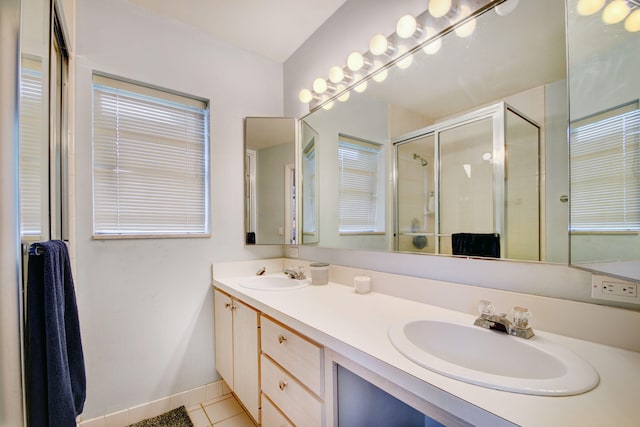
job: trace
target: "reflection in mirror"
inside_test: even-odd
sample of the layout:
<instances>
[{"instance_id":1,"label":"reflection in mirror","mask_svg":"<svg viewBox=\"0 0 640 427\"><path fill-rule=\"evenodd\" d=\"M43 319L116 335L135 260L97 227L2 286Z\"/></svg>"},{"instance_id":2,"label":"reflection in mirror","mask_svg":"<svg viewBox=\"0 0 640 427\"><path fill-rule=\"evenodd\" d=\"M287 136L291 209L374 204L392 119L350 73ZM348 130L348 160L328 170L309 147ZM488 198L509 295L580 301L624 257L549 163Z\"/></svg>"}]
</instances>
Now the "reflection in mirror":
<instances>
[{"instance_id":1,"label":"reflection in mirror","mask_svg":"<svg viewBox=\"0 0 640 427\"><path fill-rule=\"evenodd\" d=\"M245 123L245 210L246 244L296 244L295 224L296 204L295 181L295 122L293 118L265 117L246 117Z\"/></svg>"},{"instance_id":2,"label":"reflection in mirror","mask_svg":"<svg viewBox=\"0 0 640 427\"><path fill-rule=\"evenodd\" d=\"M538 163L540 126L505 103L500 103L428 127L403 139L396 140L396 186L395 209L397 221L395 225L396 250L441 254L514 259L540 261L540 231L539 222L540 210L538 193L539 183Z\"/></svg>"},{"instance_id":3,"label":"reflection in mirror","mask_svg":"<svg viewBox=\"0 0 640 427\"><path fill-rule=\"evenodd\" d=\"M567 107L564 2L553 0L509 2L517 7L511 11L489 9L475 18L473 32L451 31L366 82L366 88L357 85L344 103L339 98L303 118L303 123L318 131L318 175L337 178L319 180L319 245L326 247L384 250L446 255L453 254L452 235L489 235L489 241L498 239L501 258L566 263L568 256L568 207L564 197L568 192L566 124L568 119ZM375 172L387 178L386 185L374 195L381 201L368 211L383 228L357 233L340 233L339 141L341 135L378 144L382 159ZM499 119L474 120L462 126L464 120L495 105L506 105ZM496 250L483 256L496 257ZM469 158L456 154L467 151ZM303 203L303 217L307 208Z\"/></svg>"},{"instance_id":4,"label":"reflection in mirror","mask_svg":"<svg viewBox=\"0 0 640 427\"><path fill-rule=\"evenodd\" d=\"M20 230L22 242L28 243L49 238L49 194L48 190L49 176L49 54L50 2L45 0L26 2L22 3L21 40L20 100L20 132L20 173Z\"/></svg>"},{"instance_id":5,"label":"reflection in mirror","mask_svg":"<svg viewBox=\"0 0 640 427\"><path fill-rule=\"evenodd\" d=\"M301 226L302 236L302 244L311 244L318 243L319 233L317 221L319 217L318 183L318 158L317 151L319 135L311 126L303 122L301 133L301 153L302 159L300 183L302 187L302 201L304 208Z\"/></svg>"},{"instance_id":6,"label":"reflection in mirror","mask_svg":"<svg viewBox=\"0 0 640 427\"><path fill-rule=\"evenodd\" d=\"M570 216L571 243L570 264L590 270L640 282L640 111L639 107L640 85L637 74L640 64L640 6L635 2L628 2L629 7L616 19L612 19L606 7L588 9L584 1L568 0L568 31L571 135L570 146L571 209Z\"/></svg>"}]
</instances>

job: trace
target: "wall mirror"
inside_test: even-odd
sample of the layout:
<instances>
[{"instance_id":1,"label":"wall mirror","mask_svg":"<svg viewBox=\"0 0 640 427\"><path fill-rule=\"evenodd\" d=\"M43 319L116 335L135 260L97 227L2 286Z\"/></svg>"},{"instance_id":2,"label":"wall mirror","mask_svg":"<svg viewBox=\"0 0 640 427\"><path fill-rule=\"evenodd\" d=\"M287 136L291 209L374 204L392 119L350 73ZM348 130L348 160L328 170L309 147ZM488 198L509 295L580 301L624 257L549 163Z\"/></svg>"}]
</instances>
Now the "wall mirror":
<instances>
[{"instance_id":1,"label":"wall mirror","mask_svg":"<svg viewBox=\"0 0 640 427\"><path fill-rule=\"evenodd\" d=\"M296 231L295 145L295 121L291 118L269 117L246 117L245 122L245 236L247 245L262 244L295 244L297 240Z\"/></svg>"},{"instance_id":2,"label":"wall mirror","mask_svg":"<svg viewBox=\"0 0 640 427\"><path fill-rule=\"evenodd\" d=\"M583 1L568 0L568 26L570 109L571 136L570 143L570 263L578 267L640 282L640 112L638 100L640 96L640 83L637 72L640 66L640 4L629 1L616 17L608 6L609 2L592 7Z\"/></svg>"},{"instance_id":3,"label":"wall mirror","mask_svg":"<svg viewBox=\"0 0 640 427\"><path fill-rule=\"evenodd\" d=\"M568 263L568 196L567 99L564 2L555 0L521 1L509 0L476 16L472 31L445 30L442 38L426 45L349 92L315 110L301 120L301 129L313 128L315 167L312 178L302 173L302 182L313 181L318 202L309 206L303 198L302 217L316 225L313 243L322 247L393 251L446 255L463 254L453 250L453 238L489 239L489 245L497 239L502 251L467 255L562 263Z\"/></svg>"}]
</instances>

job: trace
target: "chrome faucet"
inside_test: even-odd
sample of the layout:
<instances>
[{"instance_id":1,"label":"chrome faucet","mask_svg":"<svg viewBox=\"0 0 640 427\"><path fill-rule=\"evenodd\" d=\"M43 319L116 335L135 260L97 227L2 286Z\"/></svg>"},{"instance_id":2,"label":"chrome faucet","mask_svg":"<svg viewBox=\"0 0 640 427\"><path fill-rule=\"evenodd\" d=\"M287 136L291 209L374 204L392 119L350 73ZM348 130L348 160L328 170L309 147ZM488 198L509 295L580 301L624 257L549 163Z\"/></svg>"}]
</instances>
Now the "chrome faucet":
<instances>
[{"instance_id":1,"label":"chrome faucet","mask_svg":"<svg viewBox=\"0 0 640 427\"><path fill-rule=\"evenodd\" d=\"M299 266L295 268L289 268L284 270L284 274L288 275L290 279L301 280L306 278L306 277L304 273L304 267L300 266Z\"/></svg>"},{"instance_id":2,"label":"chrome faucet","mask_svg":"<svg viewBox=\"0 0 640 427\"><path fill-rule=\"evenodd\" d=\"M475 320L474 325L489 329L500 331L518 337L528 339L535 335L529 323L532 317L528 309L523 307L514 307L510 320L505 313L495 314L493 304L488 301L481 301L478 307L479 317Z\"/></svg>"}]
</instances>

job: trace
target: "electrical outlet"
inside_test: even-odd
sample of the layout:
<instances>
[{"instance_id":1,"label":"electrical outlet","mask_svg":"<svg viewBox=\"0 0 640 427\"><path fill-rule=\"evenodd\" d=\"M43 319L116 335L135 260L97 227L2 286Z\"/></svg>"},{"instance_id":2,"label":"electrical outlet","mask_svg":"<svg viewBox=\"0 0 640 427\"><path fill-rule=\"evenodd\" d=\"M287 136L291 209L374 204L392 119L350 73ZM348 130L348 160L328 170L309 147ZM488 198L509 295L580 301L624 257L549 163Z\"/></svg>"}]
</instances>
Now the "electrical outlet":
<instances>
[{"instance_id":1,"label":"electrical outlet","mask_svg":"<svg viewBox=\"0 0 640 427\"><path fill-rule=\"evenodd\" d=\"M636 304L640 304L640 296L638 293L638 284L605 276L592 275L592 290L591 294L592 298L597 299L608 300Z\"/></svg>"},{"instance_id":2,"label":"electrical outlet","mask_svg":"<svg viewBox=\"0 0 640 427\"><path fill-rule=\"evenodd\" d=\"M298 247L296 246L289 246L288 249L288 257L291 258L297 258L299 255Z\"/></svg>"}]
</instances>

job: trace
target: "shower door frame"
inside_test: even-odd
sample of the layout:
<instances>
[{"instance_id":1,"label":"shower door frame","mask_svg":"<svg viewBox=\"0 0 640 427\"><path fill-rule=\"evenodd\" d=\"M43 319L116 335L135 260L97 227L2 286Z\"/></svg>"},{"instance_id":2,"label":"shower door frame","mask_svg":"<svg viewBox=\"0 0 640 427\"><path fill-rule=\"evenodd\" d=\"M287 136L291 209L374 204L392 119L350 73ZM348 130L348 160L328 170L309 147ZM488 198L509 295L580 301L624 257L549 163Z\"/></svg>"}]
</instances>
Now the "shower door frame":
<instances>
[{"instance_id":1,"label":"shower door frame","mask_svg":"<svg viewBox=\"0 0 640 427\"><path fill-rule=\"evenodd\" d=\"M393 159L393 176L394 251L399 251L400 240L398 174L398 149L401 145L434 135L434 183L433 187L435 202L435 214L434 229L432 233L426 232L424 236L435 238L435 255L441 254L440 238L451 236L440 233L440 177L441 173L440 148L440 133L486 119L491 118L493 130L493 178L494 232L499 233L501 249L500 257L504 259L507 252L507 240L505 234L506 225L505 220L506 209L505 200L505 178L507 162L506 149L506 125L507 110L514 113L538 129L538 136L537 147L538 159L537 166L538 208L539 216L541 207L540 178L540 154L541 126L536 122L504 101L503 101L448 119L403 135L392 140L394 154ZM539 244L541 231L540 221L538 226Z\"/></svg>"}]
</instances>

